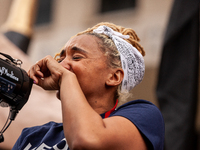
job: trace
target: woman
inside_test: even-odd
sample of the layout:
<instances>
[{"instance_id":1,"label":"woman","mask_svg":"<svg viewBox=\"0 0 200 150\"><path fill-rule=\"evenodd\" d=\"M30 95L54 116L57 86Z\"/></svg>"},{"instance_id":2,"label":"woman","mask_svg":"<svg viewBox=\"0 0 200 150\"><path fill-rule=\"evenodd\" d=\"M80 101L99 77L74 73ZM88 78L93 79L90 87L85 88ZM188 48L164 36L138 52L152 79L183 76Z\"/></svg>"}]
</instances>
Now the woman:
<instances>
[{"instance_id":1,"label":"woman","mask_svg":"<svg viewBox=\"0 0 200 150\"><path fill-rule=\"evenodd\" d=\"M122 97L129 95L129 91L142 80L144 73L144 63L143 56L145 52L138 42L140 40L132 29L128 29L109 23L101 23L78 34L69 40L59 55L56 55L56 60L48 56L37 62L29 71L29 76L35 81L33 82L46 90L58 90L57 96L61 102L63 123L50 122L45 125L24 129L20 137L17 141L13 149L82 149L92 150L97 149L105 150L118 149L143 150L150 149L159 150L163 149L164 133L164 124L162 116L157 107L148 101L140 100L135 100L119 106L119 103L122 103Z\"/></svg>"}]
</instances>

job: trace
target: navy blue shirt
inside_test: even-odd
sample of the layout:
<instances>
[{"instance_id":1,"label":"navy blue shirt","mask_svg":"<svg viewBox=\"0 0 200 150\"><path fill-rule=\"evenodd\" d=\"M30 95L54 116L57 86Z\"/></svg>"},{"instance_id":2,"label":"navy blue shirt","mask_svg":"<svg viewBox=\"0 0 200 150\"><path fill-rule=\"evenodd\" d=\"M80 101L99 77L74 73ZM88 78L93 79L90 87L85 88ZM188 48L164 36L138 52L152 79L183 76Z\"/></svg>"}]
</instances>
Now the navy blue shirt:
<instances>
[{"instance_id":1,"label":"navy blue shirt","mask_svg":"<svg viewBox=\"0 0 200 150\"><path fill-rule=\"evenodd\" d=\"M135 100L124 104L109 114L109 117L116 116L120 116L124 117L128 119L137 127L150 150L162 150L164 146L164 123L162 115L159 110L155 105L148 101L142 100ZM43 150L41 149L50 150L61 150L59 149L65 150L69 149L64 135L63 128L63 124L61 123L50 122L41 126L37 126L29 128L25 128L15 144L12 150L33 150L31 149L38 150ZM101 115L104 119L107 114L106 113L102 114Z\"/></svg>"}]
</instances>

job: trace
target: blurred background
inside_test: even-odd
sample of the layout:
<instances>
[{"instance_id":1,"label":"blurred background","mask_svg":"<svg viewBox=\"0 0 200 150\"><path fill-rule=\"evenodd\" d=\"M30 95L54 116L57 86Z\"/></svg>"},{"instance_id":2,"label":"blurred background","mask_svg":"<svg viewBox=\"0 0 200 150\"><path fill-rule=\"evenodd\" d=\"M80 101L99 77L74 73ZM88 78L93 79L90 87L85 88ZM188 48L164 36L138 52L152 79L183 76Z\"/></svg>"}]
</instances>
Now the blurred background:
<instances>
[{"instance_id":1,"label":"blurred background","mask_svg":"<svg viewBox=\"0 0 200 150\"><path fill-rule=\"evenodd\" d=\"M72 36L100 22L111 22L125 27L129 27L135 30L141 40L141 44L144 48L146 52L145 60L146 68L146 73L144 82L145 86L135 93L136 96L139 95L143 98L152 101L156 104L154 87L156 80L157 68L158 68L161 55L162 45L166 26L168 21L173 0L164 1L154 0L149 1L147 0L111 0L109 4L106 0L61 0L57 1L53 0L43 0L39 2L36 19L34 27L34 32L27 52L31 62L35 62L47 55L55 55L69 39ZM12 2L12 0L0 0L0 25L4 24L8 16ZM113 8L113 2L118 4Z\"/></svg>"},{"instance_id":2,"label":"blurred background","mask_svg":"<svg viewBox=\"0 0 200 150\"><path fill-rule=\"evenodd\" d=\"M148 100L159 106L156 94L156 88L158 80L158 75L164 39L174 0L167 0L165 1L157 0L85 0L38 0L35 22L33 28L33 32L28 49L24 52L28 55L30 63L33 63L47 55L53 56L60 51L69 38L77 33L86 29L100 22L111 22L115 24L134 29L141 41L141 44L146 52L145 60L146 68L145 76L143 82L133 90L134 96L135 99L139 98ZM0 26L3 26L7 19L10 11L13 0L0 0ZM198 106L196 126L197 131L200 131L200 119L199 104ZM198 89L198 96L200 92Z\"/></svg>"}]
</instances>

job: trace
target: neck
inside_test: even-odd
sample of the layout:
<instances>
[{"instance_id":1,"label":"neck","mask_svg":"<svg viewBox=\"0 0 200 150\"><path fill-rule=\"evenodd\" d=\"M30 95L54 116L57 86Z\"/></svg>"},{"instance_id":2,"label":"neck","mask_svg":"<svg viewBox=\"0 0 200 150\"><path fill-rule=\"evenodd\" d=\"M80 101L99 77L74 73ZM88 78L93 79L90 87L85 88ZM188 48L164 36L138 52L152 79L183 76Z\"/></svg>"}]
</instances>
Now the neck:
<instances>
[{"instance_id":1,"label":"neck","mask_svg":"<svg viewBox=\"0 0 200 150\"><path fill-rule=\"evenodd\" d=\"M114 97L112 96L104 97L106 96L102 96L98 98L92 98L88 99L88 101L91 107L99 114L101 114L106 112L110 110L114 107L115 103Z\"/></svg>"}]
</instances>

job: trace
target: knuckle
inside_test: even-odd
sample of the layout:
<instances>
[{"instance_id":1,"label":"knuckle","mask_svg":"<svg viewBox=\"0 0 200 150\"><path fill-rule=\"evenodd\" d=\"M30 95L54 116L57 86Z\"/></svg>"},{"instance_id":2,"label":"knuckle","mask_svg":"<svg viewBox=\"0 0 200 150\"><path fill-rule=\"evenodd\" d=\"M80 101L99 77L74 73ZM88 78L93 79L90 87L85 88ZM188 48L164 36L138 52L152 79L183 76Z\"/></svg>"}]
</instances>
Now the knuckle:
<instances>
[{"instance_id":1,"label":"knuckle","mask_svg":"<svg viewBox=\"0 0 200 150\"><path fill-rule=\"evenodd\" d=\"M52 56L51 55L47 55L46 58L47 60L51 60L52 58Z\"/></svg>"}]
</instances>

